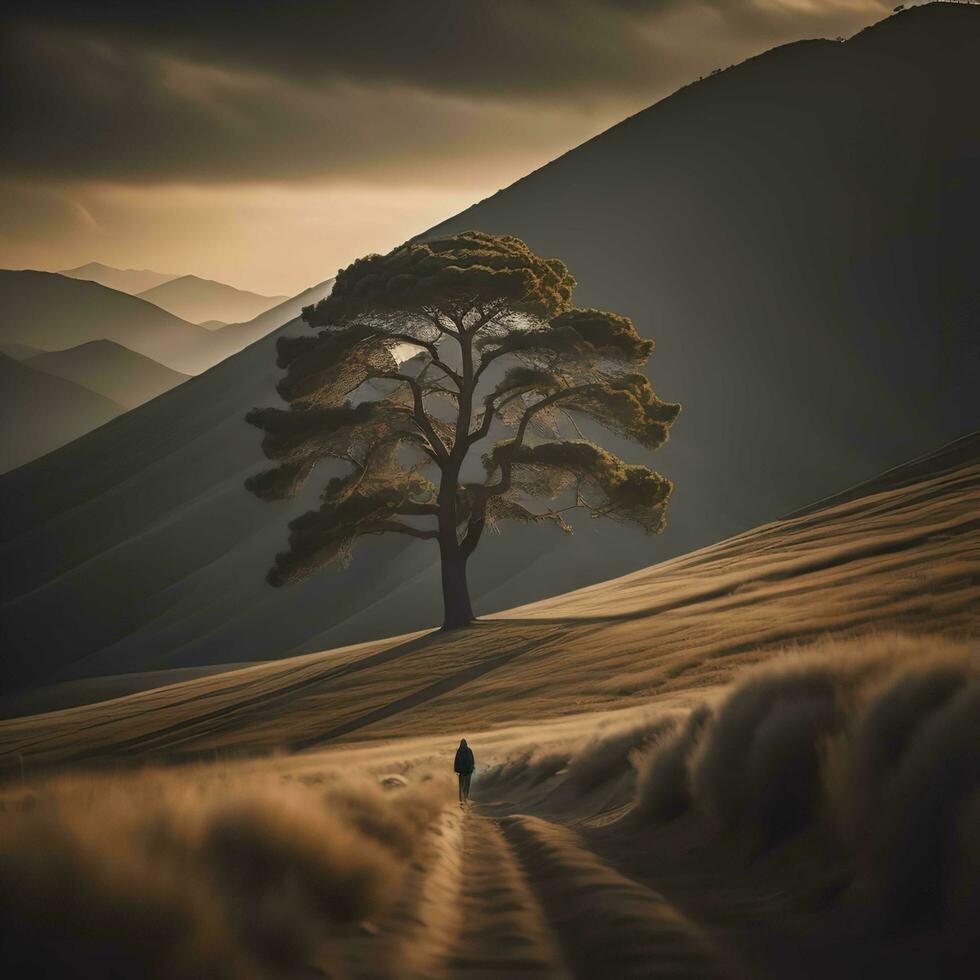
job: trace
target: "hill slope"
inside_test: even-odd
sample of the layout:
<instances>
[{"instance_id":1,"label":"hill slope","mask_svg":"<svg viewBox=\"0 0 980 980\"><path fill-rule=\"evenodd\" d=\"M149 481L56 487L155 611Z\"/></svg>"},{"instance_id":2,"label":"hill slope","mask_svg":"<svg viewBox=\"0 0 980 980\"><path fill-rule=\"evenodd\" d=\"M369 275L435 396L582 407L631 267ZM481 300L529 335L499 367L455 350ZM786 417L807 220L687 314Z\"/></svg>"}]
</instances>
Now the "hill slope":
<instances>
[{"instance_id":1,"label":"hill slope","mask_svg":"<svg viewBox=\"0 0 980 980\"><path fill-rule=\"evenodd\" d=\"M156 881L178 882L173 901L151 904L138 923L152 939L197 894L275 931L308 917L317 940L330 906L291 899L283 912L261 883L289 879L344 896L380 860L388 902L372 907L370 922L330 923L328 965L334 975L366 977L507 976L567 979L571 962L579 976L719 980L975 978L976 828L980 595L980 434L874 481L860 497L766 526L675 561L446 634L404 637L186 680L94 704L0 721L0 850L13 873L4 901L30 930L11 930L16 966L41 947L63 975L93 948L117 956L120 930ZM469 803L457 803L450 773L460 732L474 748L476 766ZM182 961L169 975L209 975L235 955L232 941ZM161 944L152 940L129 955L138 976L159 968ZM215 874L214 840L233 840L233 875ZM92 873L121 853L131 860L129 881ZM66 904L64 861L79 863ZM65 916L97 926L88 932L64 929ZM106 698L127 678L102 679Z\"/></svg>"},{"instance_id":2,"label":"hill slope","mask_svg":"<svg viewBox=\"0 0 980 980\"><path fill-rule=\"evenodd\" d=\"M575 300L628 313L658 344L651 368L659 394L685 404L670 444L652 460L677 485L666 534L653 540L588 521L571 538L540 530L489 540L473 562L472 584L478 611L489 612L601 580L724 538L859 482L974 428L980 412L976 385L978 281L972 273L979 188L969 176L980 151L961 98L973 83L974 50L980 43L980 9L936 4L888 20L845 43L809 42L787 46L698 83L607 132L445 225L516 233L545 254L562 256L582 283ZM367 542L347 571L281 590L266 587L263 576L291 517L313 505L317 486L292 505L263 505L243 493L242 479L262 466L258 435L240 420L250 406L276 403L272 336L104 429L0 482L3 511L3 619L13 653L4 668L23 681L54 672L89 674L259 659L421 628L439 621L438 574L432 549L379 539Z\"/></svg>"},{"instance_id":3,"label":"hill slope","mask_svg":"<svg viewBox=\"0 0 980 980\"><path fill-rule=\"evenodd\" d=\"M86 343L66 350L43 353L29 359L26 363L34 369L75 382L117 403L127 409L133 408L186 381L189 376L173 370L112 341L100 340Z\"/></svg>"},{"instance_id":4,"label":"hill slope","mask_svg":"<svg viewBox=\"0 0 980 980\"><path fill-rule=\"evenodd\" d=\"M177 278L175 274L160 273L150 270L119 269L96 262L91 262L79 267L60 271L59 274L71 278L96 282L109 288L132 295L134 295Z\"/></svg>"},{"instance_id":5,"label":"hill slope","mask_svg":"<svg viewBox=\"0 0 980 980\"><path fill-rule=\"evenodd\" d=\"M862 635L897 629L968 636L980 622L980 432L916 463L914 482L895 487L891 478L866 486L864 495L805 515L771 523L702 550L589 588L495 615L463 631L402 637L252 666L98 704L0 723L0 753L51 763L77 756L178 757L224 749L322 746L337 741L444 735L649 703L667 706L702 697L728 681L735 669L764 657L766 651L831 635Z\"/></svg>"},{"instance_id":6,"label":"hill slope","mask_svg":"<svg viewBox=\"0 0 980 980\"><path fill-rule=\"evenodd\" d=\"M0 344L0 353L18 361L25 361L31 358L45 353L45 351L39 348L24 344L16 343Z\"/></svg>"},{"instance_id":7,"label":"hill slope","mask_svg":"<svg viewBox=\"0 0 980 980\"><path fill-rule=\"evenodd\" d=\"M209 320L217 320L224 324L252 319L289 298L284 296L265 296L192 275L185 275L141 292L139 297L190 322L199 324Z\"/></svg>"},{"instance_id":8,"label":"hill slope","mask_svg":"<svg viewBox=\"0 0 980 980\"><path fill-rule=\"evenodd\" d=\"M304 306L314 303L320 298L328 294L334 281L331 277L284 301L244 323L216 323L214 328L231 348L240 349L255 342L286 323L295 319L299 316Z\"/></svg>"},{"instance_id":9,"label":"hill slope","mask_svg":"<svg viewBox=\"0 0 980 980\"><path fill-rule=\"evenodd\" d=\"M120 405L72 381L51 376L0 353L0 409L5 420L0 437L0 473L20 466L75 439L121 414L125 409Z\"/></svg>"},{"instance_id":10,"label":"hill slope","mask_svg":"<svg viewBox=\"0 0 980 980\"><path fill-rule=\"evenodd\" d=\"M970 377L980 359L980 280L971 270L980 256L974 229L980 219L980 186L971 176L980 164L980 130L964 124L964 93L976 89L973 66L980 57L980 8L937 3L892 17L845 42L810 41L787 45L684 89L433 230L432 234L470 228L519 235L541 254L560 256L581 279L575 302L626 312L657 345L649 367L658 394L684 404L670 444L657 454L655 466L678 481L670 517L675 529L726 520L743 528L777 515L955 436L980 420L980 393ZM723 496L706 488L720 480L738 491Z\"/></svg>"}]
</instances>

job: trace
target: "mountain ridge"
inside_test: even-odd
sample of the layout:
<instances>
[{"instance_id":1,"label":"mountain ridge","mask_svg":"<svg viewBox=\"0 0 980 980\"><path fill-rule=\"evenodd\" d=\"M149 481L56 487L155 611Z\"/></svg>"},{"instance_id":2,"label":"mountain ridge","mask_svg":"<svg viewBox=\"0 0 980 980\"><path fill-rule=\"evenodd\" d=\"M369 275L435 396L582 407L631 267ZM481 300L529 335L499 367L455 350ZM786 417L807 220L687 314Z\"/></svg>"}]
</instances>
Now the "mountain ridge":
<instances>
[{"instance_id":1,"label":"mountain ridge","mask_svg":"<svg viewBox=\"0 0 980 980\"><path fill-rule=\"evenodd\" d=\"M218 321L225 324L253 319L290 298L285 296L268 296L230 286L224 283L188 274L177 277L139 293L139 297L189 322L201 324L207 321Z\"/></svg>"},{"instance_id":2,"label":"mountain ridge","mask_svg":"<svg viewBox=\"0 0 980 980\"><path fill-rule=\"evenodd\" d=\"M121 269L94 261L71 269L59 270L58 274L71 278L97 282L102 285L131 295L135 295L147 289L160 285L178 277L178 274L162 273L147 269Z\"/></svg>"},{"instance_id":3,"label":"mountain ridge","mask_svg":"<svg viewBox=\"0 0 980 980\"><path fill-rule=\"evenodd\" d=\"M38 270L0 270L0 309L5 314L0 329L0 344L20 344L50 350L61 350L94 340L111 340L183 374L198 374L236 352L272 327L265 313L239 325L234 324L211 330L182 319L148 301L90 280L81 280ZM268 311L274 317L276 308L291 309L289 299Z\"/></svg>"},{"instance_id":4,"label":"mountain ridge","mask_svg":"<svg viewBox=\"0 0 980 980\"><path fill-rule=\"evenodd\" d=\"M26 363L34 369L75 382L117 403L128 411L187 380L191 376L173 370L114 341L101 339L89 341L61 351L45 352L30 358Z\"/></svg>"}]
</instances>

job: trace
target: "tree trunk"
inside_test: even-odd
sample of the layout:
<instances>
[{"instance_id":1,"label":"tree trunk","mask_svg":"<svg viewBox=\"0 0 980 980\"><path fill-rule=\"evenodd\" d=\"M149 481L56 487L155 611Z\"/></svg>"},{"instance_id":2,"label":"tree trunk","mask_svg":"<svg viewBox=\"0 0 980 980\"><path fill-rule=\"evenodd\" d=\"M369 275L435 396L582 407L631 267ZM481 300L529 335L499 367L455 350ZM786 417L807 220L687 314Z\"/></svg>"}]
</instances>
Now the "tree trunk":
<instances>
[{"instance_id":1,"label":"tree trunk","mask_svg":"<svg viewBox=\"0 0 980 980\"><path fill-rule=\"evenodd\" d=\"M473 391L475 387L472 354L472 338L466 333L462 322L458 322L462 377L459 393L454 442L447 464L442 469L439 497L439 534L444 612L443 629L452 629L467 625L474 620L466 576L468 553L463 550L458 540L457 497L460 470L468 450L467 438L471 425Z\"/></svg>"},{"instance_id":2,"label":"tree trunk","mask_svg":"<svg viewBox=\"0 0 980 980\"><path fill-rule=\"evenodd\" d=\"M467 560L458 544L454 541L440 541L442 584L444 607L444 616L443 629L452 629L467 625L472 622L474 618L468 588L466 573Z\"/></svg>"}]
</instances>

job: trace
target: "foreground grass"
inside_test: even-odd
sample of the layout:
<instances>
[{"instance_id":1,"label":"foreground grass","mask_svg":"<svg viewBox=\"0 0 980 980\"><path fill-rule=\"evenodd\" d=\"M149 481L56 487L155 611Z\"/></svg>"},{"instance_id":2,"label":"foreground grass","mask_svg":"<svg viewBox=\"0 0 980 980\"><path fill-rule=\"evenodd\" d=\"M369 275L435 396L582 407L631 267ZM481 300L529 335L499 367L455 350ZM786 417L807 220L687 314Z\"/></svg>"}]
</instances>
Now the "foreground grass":
<instances>
[{"instance_id":1,"label":"foreground grass","mask_svg":"<svg viewBox=\"0 0 980 980\"><path fill-rule=\"evenodd\" d=\"M330 972L330 929L373 917L387 906L427 830L449 799L447 782L436 780L406 787L403 779L391 778L386 791L377 780L326 771L299 781L214 766L199 770L53 779L4 799L0 822L0 937L0 973L6 976L111 978L160 977L236 978L290 976L312 964Z\"/></svg>"},{"instance_id":2,"label":"foreground grass","mask_svg":"<svg viewBox=\"0 0 980 980\"><path fill-rule=\"evenodd\" d=\"M575 814L596 847L635 876L649 874L652 881L735 937L730 940L763 976L975 976L980 967L980 945L976 935L980 897L980 644L887 634L869 640L821 643L804 655L792 650L742 674L715 702L617 727L567 751L532 746L512 752L483 780L490 795L521 801L521 807L553 814Z\"/></svg>"}]
</instances>

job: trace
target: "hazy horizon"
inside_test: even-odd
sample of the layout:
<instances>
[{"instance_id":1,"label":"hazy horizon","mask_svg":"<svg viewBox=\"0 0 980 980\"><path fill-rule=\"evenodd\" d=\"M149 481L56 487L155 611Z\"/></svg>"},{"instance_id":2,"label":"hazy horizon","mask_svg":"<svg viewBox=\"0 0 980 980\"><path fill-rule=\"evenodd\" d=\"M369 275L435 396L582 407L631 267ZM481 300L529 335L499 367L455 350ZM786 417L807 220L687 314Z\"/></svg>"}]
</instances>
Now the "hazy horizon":
<instances>
[{"instance_id":1,"label":"hazy horizon","mask_svg":"<svg viewBox=\"0 0 980 980\"><path fill-rule=\"evenodd\" d=\"M234 19L225 18L221 4L195 4L163 13L111 5L16 5L3 33L8 151L0 167L0 267L57 271L96 261L111 266L191 274L266 294L296 294L366 252L385 250L476 202L702 75L799 38L850 35L889 13L891 0L702 0L696 3L566 0L547 7L507 3L448 7L434 0L408 13L395 4L377 4L369 18L350 3L291 10L272 29L261 5L237 5Z\"/></svg>"}]
</instances>

